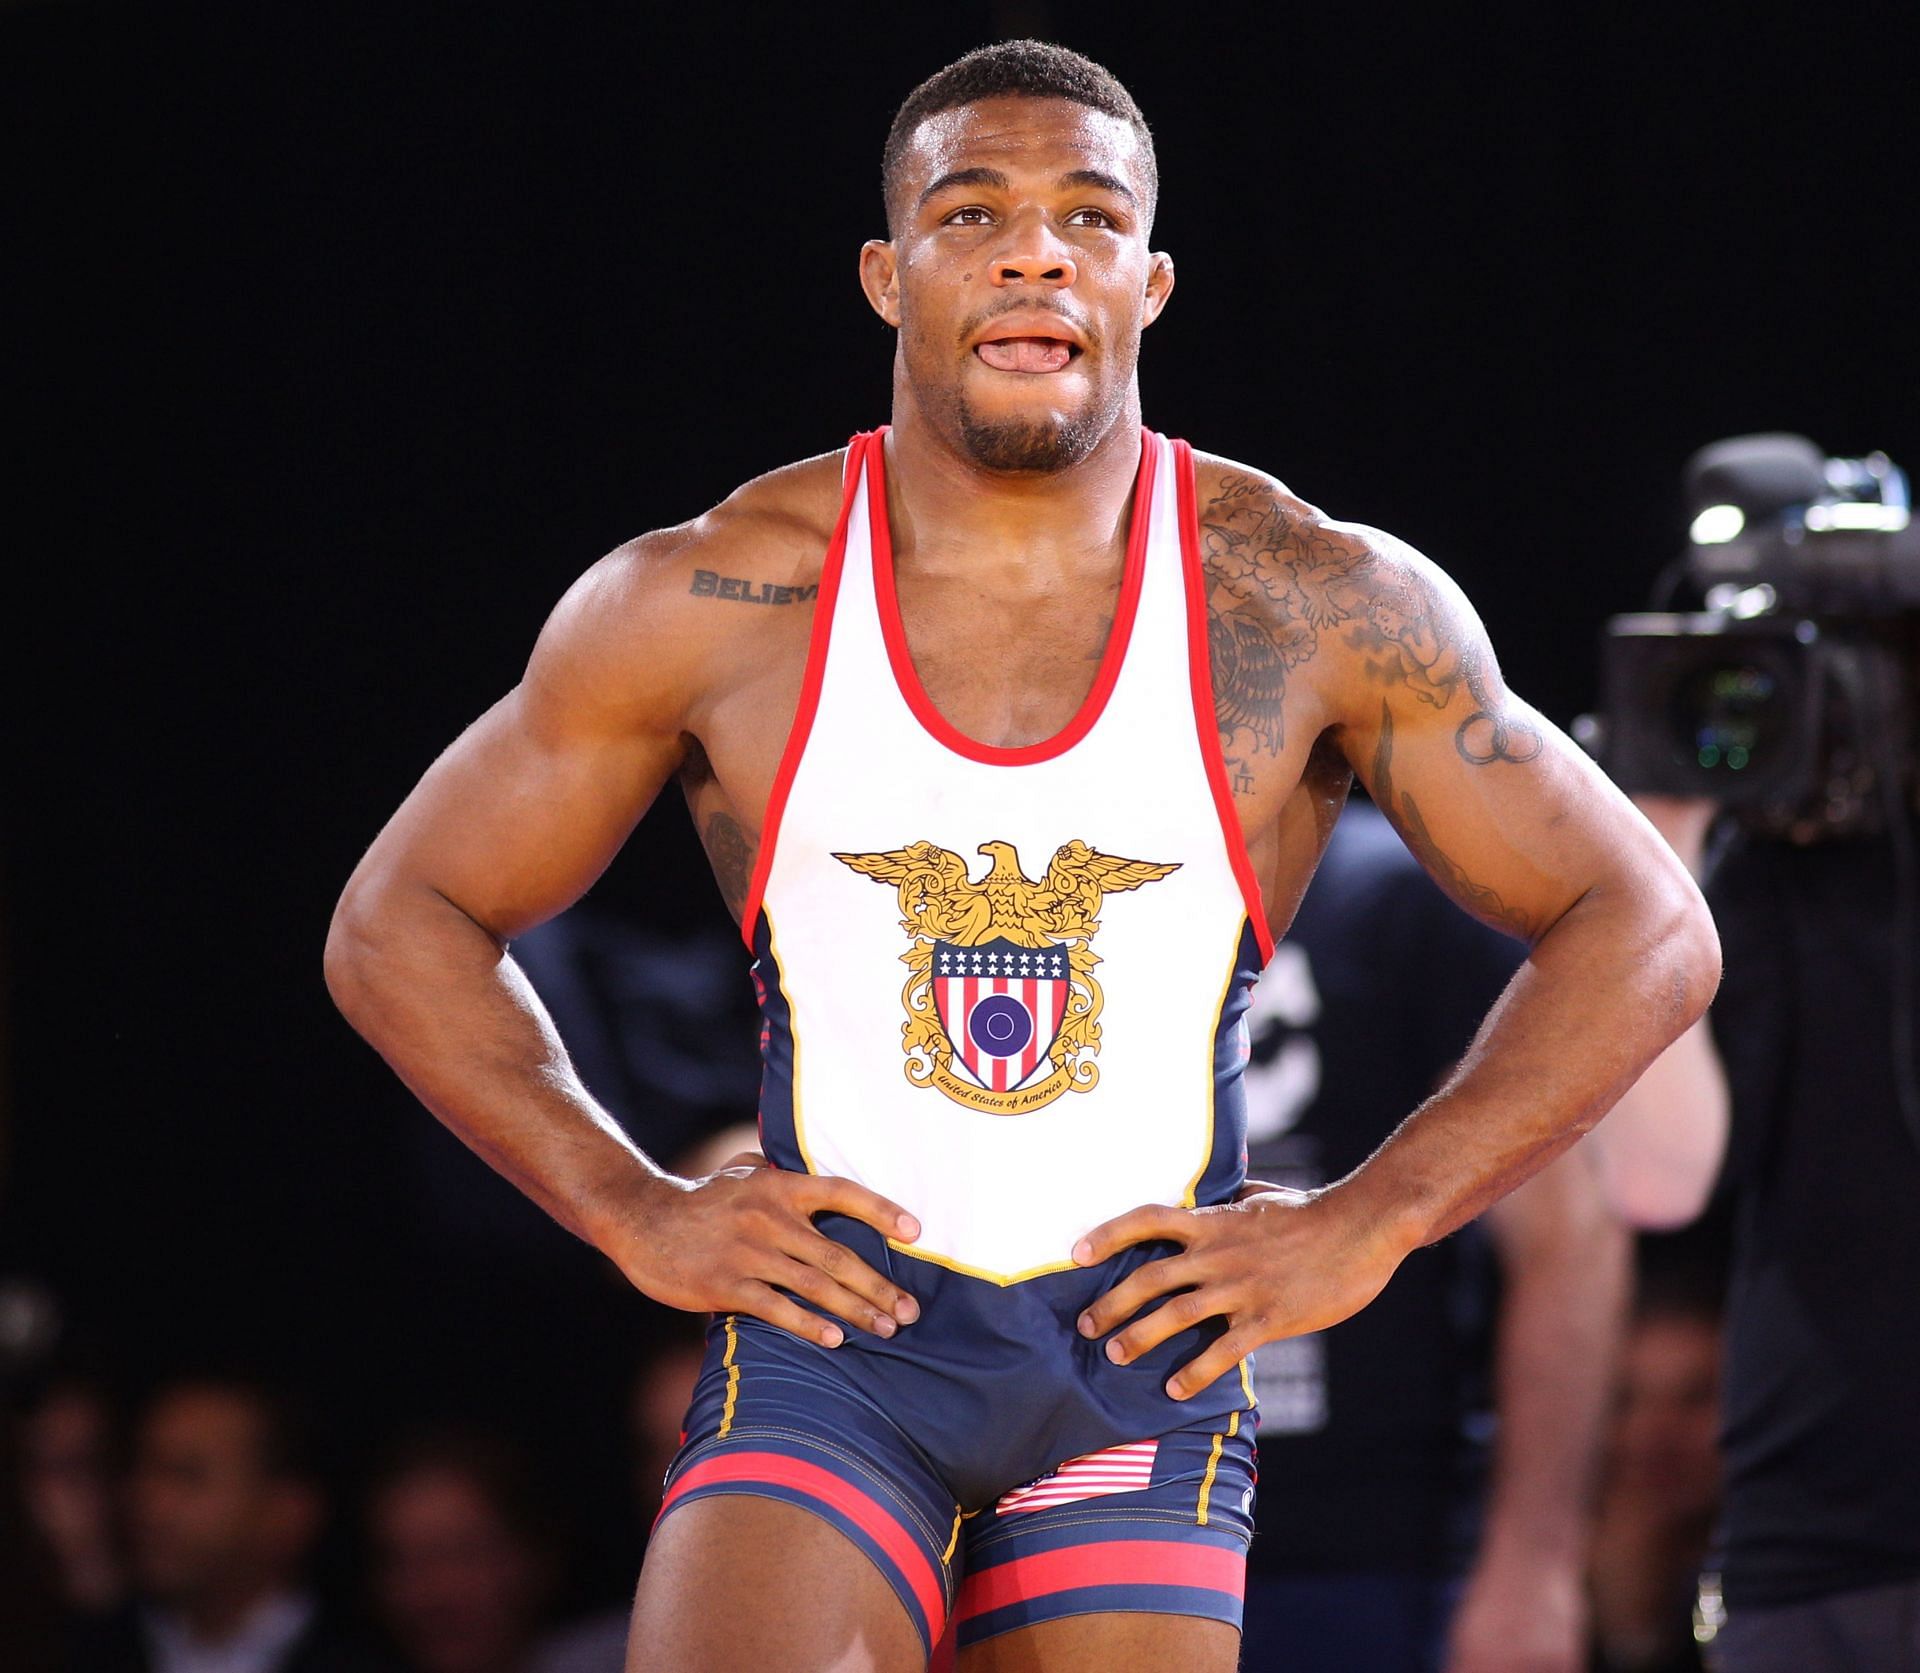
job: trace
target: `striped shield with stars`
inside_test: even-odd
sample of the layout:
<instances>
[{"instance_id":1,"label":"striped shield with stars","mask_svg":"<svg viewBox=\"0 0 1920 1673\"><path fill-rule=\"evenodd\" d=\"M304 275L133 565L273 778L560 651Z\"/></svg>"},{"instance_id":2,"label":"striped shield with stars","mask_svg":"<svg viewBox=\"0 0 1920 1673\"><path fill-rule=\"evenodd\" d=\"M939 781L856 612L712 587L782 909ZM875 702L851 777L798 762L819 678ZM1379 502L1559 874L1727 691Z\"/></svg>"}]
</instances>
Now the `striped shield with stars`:
<instances>
[{"instance_id":1,"label":"striped shield with stars","mask_svg":"<svg viewBox=\"0 0 1920 1673\"><path fill-rule=\"evenodd\" d=\"M1034 949L1000 938L973 947L937 942L933 956L934 995L939 1017L959 1063L982 1087L995 1091L1017 1090L1043 1065L1059 1031L1071 986L1067 951L1056 944Z\"/></svg>"}]
</instances>

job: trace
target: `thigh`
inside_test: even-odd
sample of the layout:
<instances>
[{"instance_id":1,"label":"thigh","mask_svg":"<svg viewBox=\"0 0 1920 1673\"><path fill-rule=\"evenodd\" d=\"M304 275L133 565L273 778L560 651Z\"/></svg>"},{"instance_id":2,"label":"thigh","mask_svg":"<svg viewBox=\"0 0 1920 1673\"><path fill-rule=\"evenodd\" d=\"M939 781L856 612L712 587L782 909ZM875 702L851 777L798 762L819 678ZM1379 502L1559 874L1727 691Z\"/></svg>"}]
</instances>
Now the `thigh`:
<instances>
[{"instance_id":1,"label":"thigh","mask_svg":"<svg viewBox=\"0 0 1920 1673\"><path fill-rule=\"evenodd\" d=\"M1084 1615L1047 1620L986 1640L959 1653L958 1673L1168 1673L1233 1673L1238 1665L1240 1637L1238 1630L1222 1621L1185 1616L1128 1613Z\"/></svg>"},{"instance_id":2,"label":"thigh","mask_svg":"<svg viewBox=\"0 0 1920 1673\"><path fill-rule=\"evenodd\" d=\"M629 1673L651 1666L729 1669L920 1668L947 1624L961 1517L949 1489L861 1385L861 1363L849 1350L832 1351L751 1320L728 1316L716 1320L686 1422L686 1438L669 1469L636 1600ZM903 1620L914 1645L910 1661L896 1662L888 1649L895 1620Z\"/></svg>"},{"instance_id":3,"label":"thigh","mask_svg":"<svg viewBox=\"0 0 1920 1673\"><path fill-rule=\"evenodd\" d=\"M636 1596L625 1673L810 1673L829 1668L850 1673L920 1673L926 1662L925 1642L897 1593L866 1553L823 1518L794 1504L748 1495L723 1495L691 1502L660 1523L648 1549Z\"/></svg>"},{"instance_id":4,"label":"thigh","mask_svg":"<svg viewBox=\"0 0 1920 1673\"><path fill-rule=\"evenodd\" d=\"M1253 1447L1233 1413L1218 1430L1204 1424L1070 1461L1038 1482L1015 1489L964 1523L964 1570L954 1610L962 1673L1042 1666L1093 1670L1168 1667L1199 1673L1236 1666L1253 1494Z\"/></svg>"}]
</instances>

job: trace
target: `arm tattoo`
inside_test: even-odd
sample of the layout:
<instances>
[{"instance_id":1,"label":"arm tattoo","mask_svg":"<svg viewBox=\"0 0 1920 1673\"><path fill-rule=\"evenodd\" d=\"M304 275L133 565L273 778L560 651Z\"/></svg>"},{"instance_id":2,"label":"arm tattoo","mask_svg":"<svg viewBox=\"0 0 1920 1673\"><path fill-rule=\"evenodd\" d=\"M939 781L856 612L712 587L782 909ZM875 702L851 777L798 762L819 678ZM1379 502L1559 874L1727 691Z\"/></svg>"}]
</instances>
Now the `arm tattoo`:
<instances>
[{"instance_id":1,"label":"arm tattoo","mask_svg":"<svg viewBox=\"0 0 1920 1673\"><path fill-rule=\"evenodd\" d=\"M1454 642L1430 588L1404 566L1382 559L1364 539L1291 513L1267 484L1237 471L1227 475L1199 517L1208 594L1209 644L1217 723L1234 790L1245 793L1254 787L1248 756L1280 754L1284 741L1284 700L1289 672L1317 654L1323 634L1338 633L1374 683L1405 688L1418 700L1444 710L1463 685L1472 708L1455 730L1455 749L1469 764L1524 763L1540 753L1542 737L1493 700L1475 652Z\"/></svg>"},{"instance_id":2,"label":"arm tattoo","mask_svg":"<svg viewBox=\"0 0 1920 1673\"><path fill-rule=\"evenodd\" d=\"M763 605L781 605L812 600L818 593L818 583L795 586L752 581L744 578L725 576L703 569L695 569L689 590L692 595Z\"/></svg>"},{"instance_id":3,"label":"arm tattoo","mask_svg":"<svg viewBox=\"0 0 1920 1673\"><path fill-rule=\"evenodd\" d=\"M722 811L713 815L708 821L702 834L702 840L728 909L737 921L741 918L757 855L756 845L746 834L738 821Z\"/></svg>"},{"instance_id":4,"label":"arm tattoo","mask_svg":"<svg viewBox=\"0 0 1920 1673\"><path fill-rule=\"evenodd\" d=\"M1373 761L1370 788L1380 808L1392 818L1411 851L1458 905L1531 945L1539 936L1528 914L1507 904L1495 890L1475 882L1438 847L1411 792L1396 794L1392 778L1393 723L1390 705L1383 699L1379 738Z\"/></svg>"},{"instance_id":5,"label":"arm tattoo","mask_svg":"<svg viewBox=\"0 0 1920 1673\"><path fill-rule=\"evenodd\" d=\"M1541 733L1536 729L1504 713L1490 701L1482 674L1470 665L1465 677L1475 708L1459 725L1455 735L1455 746L1460 755L1473 766L1486 765L1499 760L1521 765L1534 759L1544 746Z\"/></svg>"}]
</instances>

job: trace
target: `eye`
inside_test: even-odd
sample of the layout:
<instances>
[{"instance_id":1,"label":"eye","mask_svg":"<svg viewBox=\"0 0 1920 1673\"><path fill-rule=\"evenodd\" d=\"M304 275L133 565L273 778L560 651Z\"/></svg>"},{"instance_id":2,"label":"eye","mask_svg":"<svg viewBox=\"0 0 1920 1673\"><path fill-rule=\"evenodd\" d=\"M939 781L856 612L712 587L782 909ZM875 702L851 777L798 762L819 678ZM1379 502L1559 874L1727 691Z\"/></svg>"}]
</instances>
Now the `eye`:
<instances>
[{"instance_id":1,"label":"eye","mask_svg":"<svg viewBox=\"0 0 1920 1673\"><path fill-rule=\"evenodd\" d=\"M1112 216L1105 211L1097 208L1087 207L1073 212L1068 218L1070 223L1078 222L1081 216L1093 216L1095 220L1089 224L1110 228L1117 226Z\"/></svg>"},{"instance_id":2,"label":"eye","mask_svg":"<svg viewBox=\"0 0 1920 1673\"><path fill-rule=\"evenodd\" d=\"M943 224L976 225L985 225L990 218L989 212L983 206L971 205L956 209L943 219ZM974 220L963 220L962 217L980 217Z\"/></svg>"}]
</instances>

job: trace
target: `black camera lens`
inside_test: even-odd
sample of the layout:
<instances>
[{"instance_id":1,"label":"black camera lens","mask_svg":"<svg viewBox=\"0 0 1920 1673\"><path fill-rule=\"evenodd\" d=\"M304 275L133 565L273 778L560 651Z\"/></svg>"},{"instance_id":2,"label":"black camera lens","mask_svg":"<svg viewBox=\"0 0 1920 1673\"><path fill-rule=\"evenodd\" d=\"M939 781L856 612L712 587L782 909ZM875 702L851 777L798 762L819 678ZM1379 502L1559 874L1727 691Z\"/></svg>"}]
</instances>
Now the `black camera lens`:
<instances>
[{"instance_id":1,"label":"black camera lens","mask_svg":"<svg viewBox=\"0 0 1920 1673\"><path fill-rule=\"evenodd\" d=\"M1773 672L1753 662L1711 663L1689 672L1674 688L1670 714L1677 760L1714 774L1742 772L1767 765L1773 744L1791 725L1780 683Z\"/></svg>"}]
</instances>

